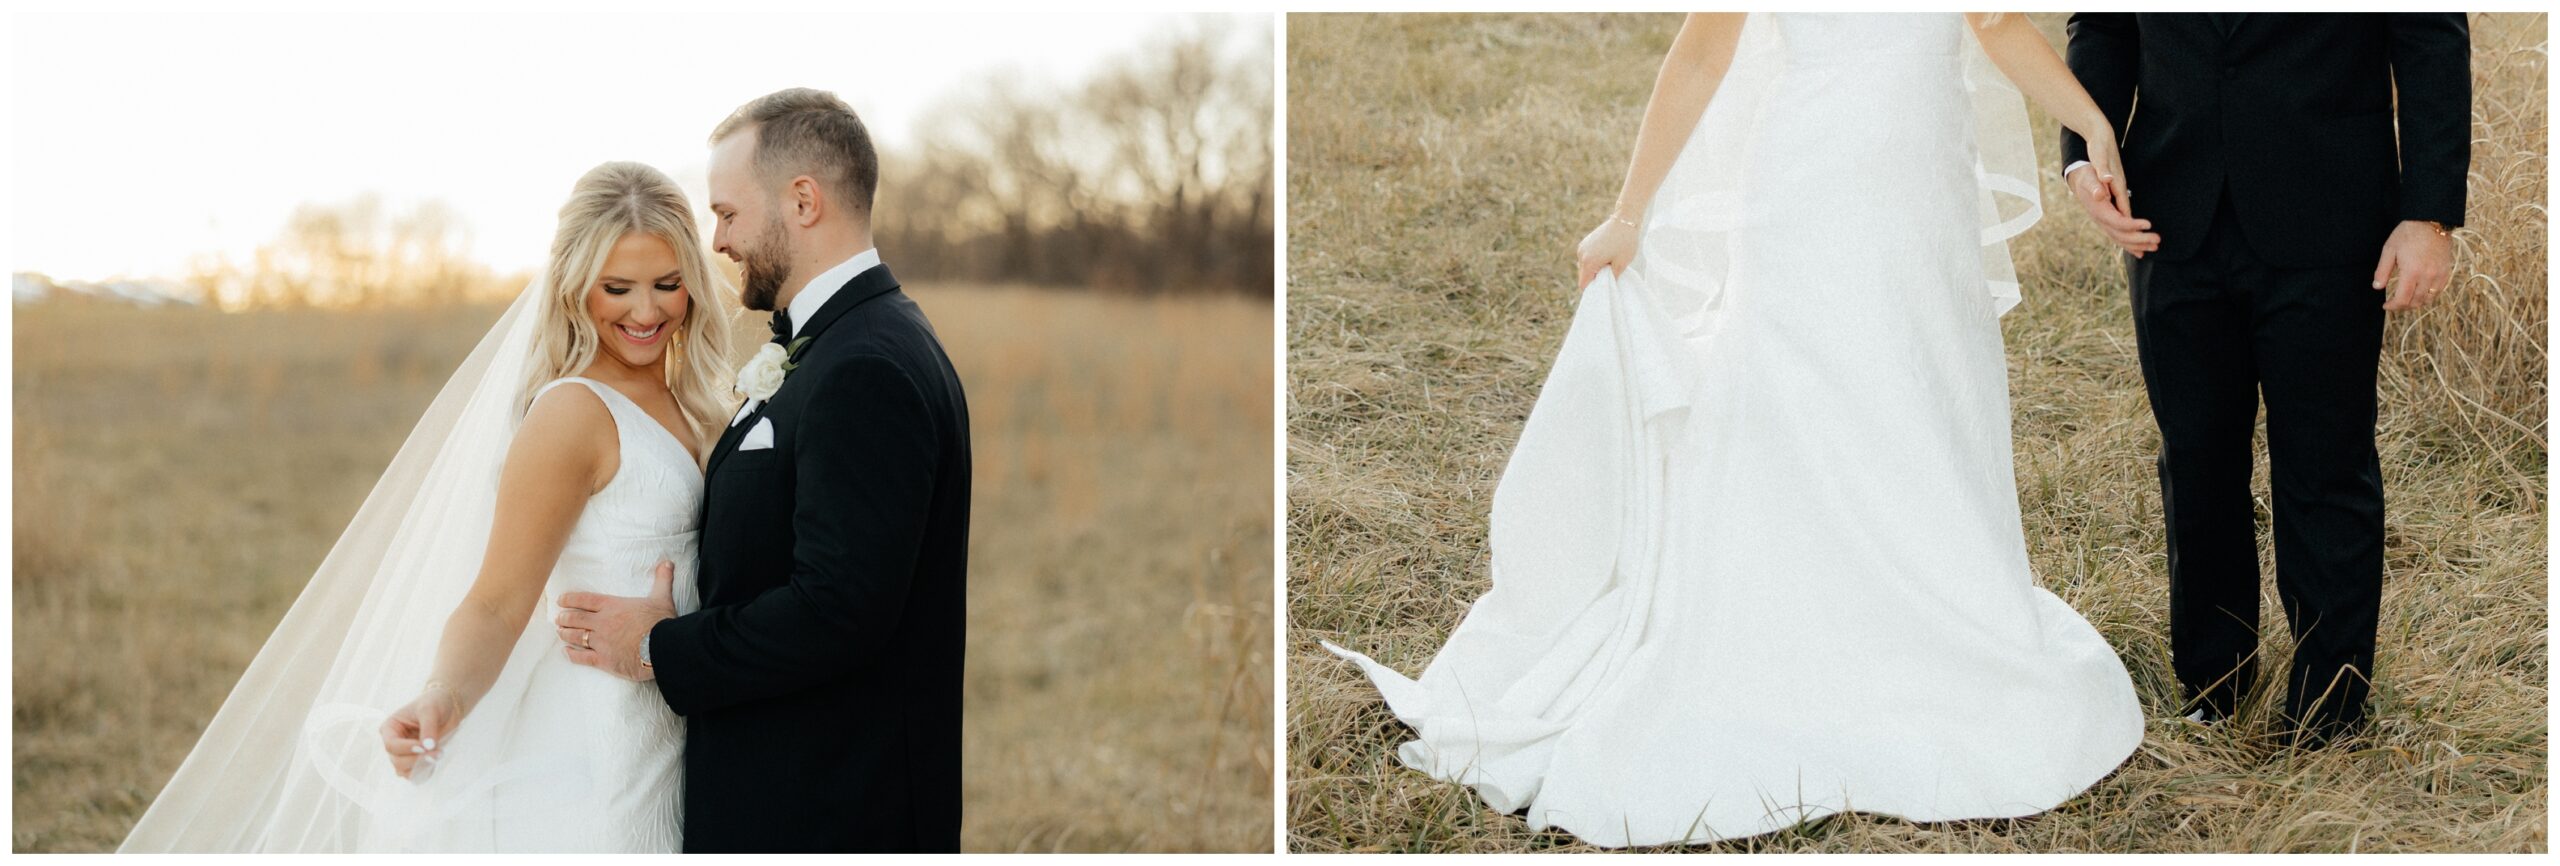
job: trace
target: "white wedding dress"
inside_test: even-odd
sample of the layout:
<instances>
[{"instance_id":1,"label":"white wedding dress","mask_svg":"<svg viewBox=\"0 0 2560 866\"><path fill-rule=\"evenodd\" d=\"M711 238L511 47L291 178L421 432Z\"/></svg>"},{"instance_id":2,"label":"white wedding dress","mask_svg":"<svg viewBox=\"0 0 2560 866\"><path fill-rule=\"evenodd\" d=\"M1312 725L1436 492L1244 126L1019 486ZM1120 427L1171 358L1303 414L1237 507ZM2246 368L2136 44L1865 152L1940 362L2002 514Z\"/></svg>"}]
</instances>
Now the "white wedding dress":
<instances>
[{"instance_id":1,"label":"white wedding dress","mask_svg":"<svg viewBox=\"0 0 2560 866\"><path fill-rule=\"evenodd\" d=\"M514 712L503 730L482 729L469 717L441 746L446 757L425 783L392 789L442 815L428 821L376 821L373 826L401 829L358 846L360 850L603 853L680 852L684 722L667 707L654 683L636 683L568 660L552 625L562 593L583 591L630 597L648 596L659 560L676 563L674 597L680 614L700 609L695 577L698 511L705 481L691 454L645 410L607 384L569 377L546 385L541 391L574 383L595 392L611 412L621 453L615 477L588 499L543 590L544 599L493 689L518 690ZM448 787L464 780L489 787L485 793ZM388 767L377 745L371 762Z\"/></svg>"},{"instance_id":2,"label":"white wedding dress","mask_svg":"<svg viewBox=\"0 0 2560 866\"><path fill-rule=\"evenodd\" d=\"M1995 81L1968 72L1969 31L1959 15L1753 15L1735 64L1645 219L1640 256L1624 275L1591 283L1494 497L1490 540L1492 583L1416 681L1359 653L1326 644L1362 667L1416 737L1398 751L1407 766L1473 787L1490 806L1604 846L1697 843L1768 833L1830 812L1876 812L1920 821L2021 816L2053 808L2113 771L2142 740L2142 715L2123 664L2093 627L2031 575L2015 492L2000 315L2017 297L2001 242L2035 218L2001 220L1990 193L2034 192L2031 182L1987 170L1974 104Z\"/></svg>"},{"instance_id":3,"label":"white wedding dress","mask_svg":"<svg viewBox=\"0 0 2560 866\"><path fill-rule=\"evenodd\" d=\"M617 425L618 467L611 481L587 500L527 624L492 687L441 745L442 761L420 782L394 775L377 729L390 712L419 693L445 623L476 575L492 519L498 474L522 410L539 286L526 290L446 387L187 758L120 847L123 852L676 852L681 850L683 720L668 709L654 683L635 683L568 660L552 626L560 594L579 590L635 597L649 594L659 560L675 563L674 601L680 613L700 609L694 574L703 476L693 456L647 412L608 385L576 377L551 381L533 394L576 383L597 393Z\"/></svg>"}]
</instances>

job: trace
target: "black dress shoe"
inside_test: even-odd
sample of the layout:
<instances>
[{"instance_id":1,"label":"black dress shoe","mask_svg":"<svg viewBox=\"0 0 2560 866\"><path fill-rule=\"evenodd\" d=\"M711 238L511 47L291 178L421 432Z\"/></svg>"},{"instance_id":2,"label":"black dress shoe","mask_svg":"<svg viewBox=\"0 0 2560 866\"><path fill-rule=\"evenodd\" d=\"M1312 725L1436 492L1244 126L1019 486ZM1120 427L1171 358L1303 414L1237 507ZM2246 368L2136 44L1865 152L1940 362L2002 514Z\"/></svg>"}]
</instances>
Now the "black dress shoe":
<instances>
[{"instance_id":1,"label":"black dress shoe","mask_svg":"<svg viewBox=\"0 0 2560 866\"><path fill-rule=\"evenodd\" d=\"M2280 739L2286 746L2307 750L2323 748L2335 742L2350 738L2362 732L2364 725L2361 719L2346 720L2328 719L2290 727L2282 733Z\"/></svg>"}]
</instances>

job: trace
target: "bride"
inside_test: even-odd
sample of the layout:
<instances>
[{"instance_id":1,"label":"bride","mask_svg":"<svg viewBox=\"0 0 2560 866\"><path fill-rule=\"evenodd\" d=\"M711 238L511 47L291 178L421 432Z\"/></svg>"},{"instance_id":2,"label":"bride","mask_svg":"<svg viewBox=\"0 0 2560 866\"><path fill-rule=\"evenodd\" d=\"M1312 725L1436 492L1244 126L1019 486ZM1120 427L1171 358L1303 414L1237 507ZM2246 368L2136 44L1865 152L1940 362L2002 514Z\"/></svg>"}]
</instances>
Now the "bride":
<instances>
[{"instance_id":1,"label":"bride","mask_svg":"<svg viewBox=\"0 0 2560 866\"><path fill-rule=\"evenodd\" d=\"M1405 765L1471 787L1491 806L1602 846L1702 843L1768 833L1822 815L1856 810L1922 821L2023 816L2055 807L2113 771L2142 740L2143 717L2122 663L2092 626L2031 575L2014 484L2000 317L2019 297L2004 243L2041 215L2020 90L2084 137L2120 208L2127 194L2108 122L2024 16L1780 14L1693 14L1677 36L1654 87L1616 210L1580 244L1581 304L1494 496L1490 532L1492 582L1418 680L1328 642L1365 671L1416 737L1398 750Z\"/></svg>"},{"instance_id":2,"label":"bride","mask_svg":"<svg viewBox=\"0 0 2560 866\"><path fill-rule=\"evenodd\" d=\"M670 596L683 612L697 608L692 575L702 479L701 445L727 415L720 401L731 323L682 192L664 173L639 163L612 162L587 172L563 207L544 276L516 300L440 393L352 522L168 784L124 841L121 851L493 851L670 852L679 851L682 724L647 682L634 683L567 660L547 624L561 592ZM662 559L678 563L671 577L653 567Z\"/></svg>"}]
</instances>

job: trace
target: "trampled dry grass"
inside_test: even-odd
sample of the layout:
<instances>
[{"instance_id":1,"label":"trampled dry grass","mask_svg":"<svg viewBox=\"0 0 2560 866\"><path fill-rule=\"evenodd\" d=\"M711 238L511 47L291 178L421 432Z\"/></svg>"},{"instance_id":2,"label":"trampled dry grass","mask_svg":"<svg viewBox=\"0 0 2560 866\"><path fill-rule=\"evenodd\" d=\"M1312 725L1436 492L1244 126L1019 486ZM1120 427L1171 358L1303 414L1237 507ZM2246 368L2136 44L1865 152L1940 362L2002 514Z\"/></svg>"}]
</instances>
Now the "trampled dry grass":
<instances>
[{"instance_id":1,"label":"trampled dry grass","mask_svg":"<svg viewBox=\"0 0 2560 866\"><path fill-rule=\"evenodd\" d=\"M966 726L965 846L970 850L1267 850L1270 838L1271 306L1234 298L1143 300L1025 289L961 289L917 288L970 392L976 460ZM57 303L16 309L13 843L15 851L111 850L167 778L326 551L444 378L485 329L496 310L220 313Z\"/></svg>"},{"instance_id":2,"label":"trampled dry grass","mask_svg":"<svg viewBox=\"0 0 2560 866\"><path fill-rule=\"evenodd\" d=\"M2234 724L2208 730L2178 722L2166 646L2165 575L2152 456L2158 440L2140 384L2120 265L2050 178L2047 219L2016 247L2028 300L2004 319L2015 413L2016 475L2038 578L2089 617L2124 658L2151 717L2144 745L2121 771L2056 811L2032 819L1927 825L1849 815L1706 851L2547 851L2547 771L2545 21L2541 14L2475 17L2476 118L2470 226L2459 233L2458 290L2432 310L2394 317L2385 354L2381 441L2390 506L2376 723L2369 735L2318 753L2286 753L2269 746L2266 689ZM1528 833L1521 819L1491 813L1469 792L1400 767L1391 749L1409 737L1355 670L1316 647L1317 638L1341 639L1416 674L1486 585L1484 534L1492 490L1573 310L1571 246L1612 200L1658 62L1678 24L1675 17L1296 16L1290 18L1288 824L1293 851L1581 851L1568 835ZM2270 586L2264 653L2290 655ZM2051 164L2054 129L2039 119L2038 140ZM2035 17L2059 46L2059 15Z\"/></svg>"}]
</instances>

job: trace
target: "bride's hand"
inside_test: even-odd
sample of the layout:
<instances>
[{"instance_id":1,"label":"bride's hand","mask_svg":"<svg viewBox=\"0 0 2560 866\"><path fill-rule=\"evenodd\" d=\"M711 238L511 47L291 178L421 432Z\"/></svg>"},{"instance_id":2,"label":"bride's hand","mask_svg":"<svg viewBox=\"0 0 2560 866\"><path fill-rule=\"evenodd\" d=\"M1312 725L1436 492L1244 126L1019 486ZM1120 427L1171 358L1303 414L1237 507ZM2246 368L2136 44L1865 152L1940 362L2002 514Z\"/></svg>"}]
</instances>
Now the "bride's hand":
<instances>
[{"instance_id":1,"label":"bride's hand","mask_svg":"<svg viewBox=\"0 0 2560 866\"><path fill-rule=\"evenodd\" d=\"M1613 275L1620 273L1628 266L1637 250L1639 233L1635 226L1613 215L1583 238L1577 248L1578 277L1577 288L1587 287L1603 267L1610 268Z\"/></svg>"},{"instance_id":2,"label":"bride's hand","mask_svg":"<svg viewBox=\"0 0 2560 866\"><path fill-rule=\"evenodd\" d=\"M2087 144L2087 158L2098 177L2104 180L2112 197L2112 203L2119 215L2130 218L2131 214L2129 197L2131 193L2118 148L2111 130L2101 135L2083 138Z\"/></svg>"},{"instance_id":3,"label":"bride's hand","mask_svg":"<svg viewBox=\"0 0 2560 866\"><path fill-rule=\"evenodd\" d=\"M395 772L398 776L418 782L424 782L440 759L442 742L458 724L462 714L458 699L449 687L439 682L432 682L414 700L392 712L379 729Z\"/></svg>"},{"instance_id":4,"label":"bride's hand","mask_svg":"<svg viewBox=\"0 0 2560 866\"><path fill-rule=\"evenodd\" d=\"M2130 189L2122 168L2120 155L2111 133L2101 124L2094 128L2101 134L2085 137L2088 144L2087 165L2071 172L2066 178L2072 197L2109 240L2138 259L2159 248L2160 236L2152 230L2152 221L2132 217L2129 204Z\"/></svg>"}]
</instances>

